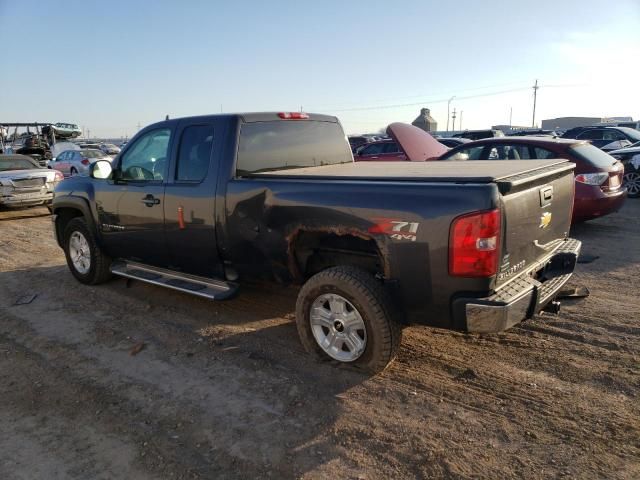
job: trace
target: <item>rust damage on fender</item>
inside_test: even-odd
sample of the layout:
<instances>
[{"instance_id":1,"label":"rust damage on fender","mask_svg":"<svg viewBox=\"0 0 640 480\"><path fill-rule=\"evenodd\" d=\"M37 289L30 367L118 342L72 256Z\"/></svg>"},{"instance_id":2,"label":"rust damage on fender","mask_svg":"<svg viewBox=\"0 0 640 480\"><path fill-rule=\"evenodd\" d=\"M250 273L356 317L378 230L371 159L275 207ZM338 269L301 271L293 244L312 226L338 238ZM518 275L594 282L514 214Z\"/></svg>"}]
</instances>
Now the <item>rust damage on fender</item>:
<instances>
[{"instance_id":1,"label":"rust damage on fender","mask_svg":"<svg viewBox=\"0 0 640 480\"><path fill-rule=\"evenodd\" d=\"M301 249L310 248L313 244L313 242L309 244L304 241L303 237L309 235L311 239L319 240L324 236L326 240L333 239L342 239L349 237L370 243L374 248L361 252L354 249L352 253L361 255L374 254L380 261L382 272L386 278L390 277L390 268L387 242L384 236L375 236L368 232L357 228L342 226L329 226L325 227L301 225L297 225L292 227L289 233L284 236L287 243L287 260L289 272L295 281L302 282L305 280L305 272L301 269L298 256ZM326 247L327 245L319 242L317 246Z\"/></svg>"}]
</instances>

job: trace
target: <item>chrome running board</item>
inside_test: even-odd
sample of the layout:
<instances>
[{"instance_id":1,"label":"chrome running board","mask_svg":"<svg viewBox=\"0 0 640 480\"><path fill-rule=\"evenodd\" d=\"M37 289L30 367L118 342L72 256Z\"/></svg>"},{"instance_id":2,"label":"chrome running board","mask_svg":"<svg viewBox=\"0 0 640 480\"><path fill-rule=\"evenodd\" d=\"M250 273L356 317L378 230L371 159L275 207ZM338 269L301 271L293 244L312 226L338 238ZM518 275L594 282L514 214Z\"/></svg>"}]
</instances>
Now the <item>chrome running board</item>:
<instances>
[{"instance_id":1,"label":"chrome running board","mask_svg":"<svg viewBox=\"0 0 640 480\"><path fill-rule=\"evenodd\" d=\"M238 286L232 283L192 275L142 264L123 260L113 261L111 268L111 272L116 275L172 289L213 300L222 300L230 298L236 293Z\"/></svg>"}]
</instances>

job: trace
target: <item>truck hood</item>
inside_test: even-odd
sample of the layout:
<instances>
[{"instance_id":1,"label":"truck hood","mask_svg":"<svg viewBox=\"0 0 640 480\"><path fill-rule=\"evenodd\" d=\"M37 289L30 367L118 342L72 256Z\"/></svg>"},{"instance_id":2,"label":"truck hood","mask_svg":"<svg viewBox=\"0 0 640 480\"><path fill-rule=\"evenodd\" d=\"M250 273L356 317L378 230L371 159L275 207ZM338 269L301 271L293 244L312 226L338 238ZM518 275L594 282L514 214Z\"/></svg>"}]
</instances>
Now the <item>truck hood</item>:
<instances>
[{"instance_id":1,"label":"truck hood","mask_svg":"<svg viewBox=\"0 0 640 480\"><path fill-rule=\"evenodd\" d=\"M410 161L421 161L436 160L449 149L440 143L428 133L412 125L399 122L390 124L387 128L387 132L396 142Z\"/></svg>"}]
</instances>

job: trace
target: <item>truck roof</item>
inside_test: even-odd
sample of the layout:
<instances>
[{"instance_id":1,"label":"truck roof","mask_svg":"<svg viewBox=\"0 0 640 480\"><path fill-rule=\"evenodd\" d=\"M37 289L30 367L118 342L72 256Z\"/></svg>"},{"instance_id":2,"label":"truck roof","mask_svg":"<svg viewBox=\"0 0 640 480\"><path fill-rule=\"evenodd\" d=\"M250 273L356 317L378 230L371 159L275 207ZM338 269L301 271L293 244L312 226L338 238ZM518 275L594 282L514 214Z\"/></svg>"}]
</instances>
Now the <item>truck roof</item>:
<instances>
[{"instance_id":1,"label":"truck roof","mask_svg":"<svg viewBox=\"0 0 640 480\"><path fill-rule=\"evenodd\" d=\"M337 123L338 119L334 116L311 113L303 113L308 117L303 119L284 119L279 115L284 113L297 114L303 112L257 112L231 113L213 114L196 116L178 117L165 120L150 125L144 128L156 128L160 125L164 125L168 123L178 122L186 120L186 121L201 122L209 119L224 118L234 118L239 119L245 123L272 121L320 121Z\"/></svg>"}]
</instances>

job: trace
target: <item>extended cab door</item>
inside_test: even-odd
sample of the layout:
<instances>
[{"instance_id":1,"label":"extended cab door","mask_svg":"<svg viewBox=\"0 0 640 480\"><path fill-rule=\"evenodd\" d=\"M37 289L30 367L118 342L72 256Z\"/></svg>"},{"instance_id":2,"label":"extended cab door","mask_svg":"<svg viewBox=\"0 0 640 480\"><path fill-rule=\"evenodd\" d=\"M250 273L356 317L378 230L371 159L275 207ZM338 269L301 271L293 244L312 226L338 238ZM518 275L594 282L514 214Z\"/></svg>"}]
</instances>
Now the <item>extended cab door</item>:
<instances>
[{"instance_id":1,"label":"extended cab door","mask_svg":"<svg viewBox=\"0 0 640 480\"><path fill-rule=\"evenodd\" d=\"M113 257L127 259L150 265L164 267L167 262L167 252L164 232L165 184L168 168L167 158L172 144L173 127L168 123L165 127L153 128L141 134L119 157L113 173L113 179L95 182L95 198L98 214L99 225L107 252Z\"/></svg>"},{"instance_id":2,"label":"extended cab door","mask_svg":"<svg viewBox=\"0 0 640 480\"><path fill-rule=\"evenodd\" d=\"M179 123L173 152L171 165L165 193L165 231L170 260L169 268L190 274L212 278L223 278L224 274L218 254L215 223L216 189L222 140L223 120L210 119L197 122L190 120L184 120Z\"/></svg>"}]
</instances>

